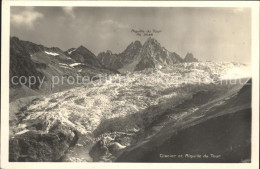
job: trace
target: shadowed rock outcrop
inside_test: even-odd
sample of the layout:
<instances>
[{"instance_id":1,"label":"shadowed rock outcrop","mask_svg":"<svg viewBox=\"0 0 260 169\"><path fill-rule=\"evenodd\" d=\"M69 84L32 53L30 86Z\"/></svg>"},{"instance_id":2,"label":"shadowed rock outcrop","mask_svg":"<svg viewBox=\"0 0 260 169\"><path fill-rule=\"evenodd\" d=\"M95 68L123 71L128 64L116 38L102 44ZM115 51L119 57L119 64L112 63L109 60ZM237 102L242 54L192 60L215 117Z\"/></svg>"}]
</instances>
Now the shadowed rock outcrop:
<instances>
[{"instance_id":1,"label":"shadowed rock outcrop","mask_svg":"<svg viewBox=\"0 0 260 169\"><path fill-rule=\"evenodd\" d=\"M70 147L74 146L77 141L78 137L72 130L68 129L54 129L56 130L49 133L43 133L36 131L29 131L23 134L14 136L9 143L10 150L9 148L9 161L12 162L49 162L59 161L65 155L67 151Z\"/></svg>"}]
</instances>

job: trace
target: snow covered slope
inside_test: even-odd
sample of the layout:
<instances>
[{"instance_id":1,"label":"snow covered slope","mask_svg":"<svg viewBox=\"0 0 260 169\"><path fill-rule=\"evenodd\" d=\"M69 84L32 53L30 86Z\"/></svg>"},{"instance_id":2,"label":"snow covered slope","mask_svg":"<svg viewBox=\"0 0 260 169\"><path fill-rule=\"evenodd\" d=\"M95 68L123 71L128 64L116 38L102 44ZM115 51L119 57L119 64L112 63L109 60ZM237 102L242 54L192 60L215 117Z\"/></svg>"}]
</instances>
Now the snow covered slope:
<instances>
[{"instance_id":1,"label":"snow covered slope","mask_svg":"<svg viewBox=\"0 0 260 169\"><path fill-rule=\"evenodd\" d=\"M19 121L18 126L13 128L13 136L20 135L30 131L39 131L43 133L49 133L54 127L61 126L68 127L78 132L84 139L79 139L78 145L90 146L83 140L90 137L97 138L105 133L114 132L127 132L134 131L134 133L141 131L146 124L152 122L154 117L168 109L172 109L177 104L191 97L195 92L209 88L215 88L214 84L231 77L237 79L250 77L250 69L245 65L229 63L197 62L195 63L184 63L176 64L171 67L165 67L157 70L149 69L133 73L126 73L122 75L112 75L106 78L89 83L88 85L49 95L35 100L22 109L17 114ZM151 110L148 108L158 105L155 109ZM76 156L72 154L69 161Z\"/></svg>"}]
</instances>

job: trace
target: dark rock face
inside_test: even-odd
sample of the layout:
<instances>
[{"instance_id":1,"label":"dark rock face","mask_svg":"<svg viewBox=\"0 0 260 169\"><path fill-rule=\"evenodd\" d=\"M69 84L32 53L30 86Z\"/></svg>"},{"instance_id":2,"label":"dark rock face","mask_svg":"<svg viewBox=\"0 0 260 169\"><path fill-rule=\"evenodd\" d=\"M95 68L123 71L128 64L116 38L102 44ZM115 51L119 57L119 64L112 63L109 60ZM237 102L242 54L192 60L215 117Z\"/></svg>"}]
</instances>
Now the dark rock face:
<instances>
[{"instance_id":1,"label":"dark rock face","mask_svg":"<svg viewBox=\"0 0 260 169\"><path fill-rule=\"evenodd\" d=\"M89 153L89 154L92 158L94 162L102 161L109 162L114 161L116 157L117 156L122 153L126 146L125 146L121 144L116 141L112 140L108 141L108 140L105 141L102 139L98 141L97 142L91 149ZM127 138L125 137L121 135L122 139Z\"/></svg>"},{"instance_id":2,"label":"dark rock face","mask_svg":"<svg viewBox=\"0 0 260 169\"><path fill-rule=\"evenodd\" d=\"M142 142L143 144L136 145L131 147L118 157L116 161L121 162L170 162L209 163L233 163L250 162L251 158L251 122L252 118L251 99L251 80L249 80L237 93L236 95L228 100L224 104L208 109L207 114L208 118L202 117L201 120L189 121L186 127L183 122L180 128L175 128L174 125L165 127L165 129L161 129L159 133L151 138L149 141ZM212 92L206 92L204 91L194 94L192 98L185 103L184 101L179 107L176 107L179 111L182 106L191 105L205 105L206 99L197 100L202 97L210 98L213 94ZM170 154L182 154L184 158L165 158L165 156ZM209 156L206 158L189 158L189 155L202 155L204 154ZM204 113L205 110L202 106L198 111L198 113ZM214 101L218 104L221 100L218 99ZM211 115L216 113L215 117ZM218 114L221 112L225 114Z\"/></svg>"},{"instance_id":3,"label":"dark rock face","mask_svg":"<svg viewBox=\"0 0 260 169\"><path fill-rule=\"evenodd\" d=\"M21 41L19 42L23 44L23 48L25 48L28 52L30 54L36 53L42 51L44 51L45 47L41 45L38 45L28 41L22 41L17 38L14 37L13 39L17 40L15 41Z\"/></svg>"},{"instance_id":4,"label":"dark rock face","mask_svg":"<svg viewBox=\"0 0 260 169\"><path fill-rule=\"evenodd\" d=\"M104 66L115 69L119 69L123 67L123 66L128 64L132 62L139 53L142 47L142 45L140 41L137 41L133 42L128 46L127 47L123 52L118 54L114 54L110 51L109 50L106 52L102 52L97 56L98 58Z\"/></svg>"},{"instance_id":5,"label":"dark rock face","mask_svg":"<svg viewBox=\"0 0 260 169\"><path fill-rule=\"evenodd\" d=\"M99 53L97 57L103 65L108 67L111 68L118 69L122 67L123 65L123 64L120 60L119 56L117 54L113 54L112 52L108 50L109 51Z\"/></svg>"},{"instance_id":6,"label":"dark rock face","mask_svg":"<svg viewBox=\"0 0 260 169\"><path fill-rule=\"evenodd\" d=\"M123 52L119 54L120 58L120 59L124 66L125 65L131 63L140 52L140 51L142 47L142 45L140 41L134 41L136 42L132 42Z\"/></svg>"},{"instance_id":7,"label":"dark rock face","mask_svg":"<svg viewBox=\"0 0 260 169\"><path fill-rule=\"evenodd\" d=\"M36 65L30 58L30 54L28 50L25 49L27 49L29 45L21 42L19 39L14 37L10 39L10 70L9 68L10 74L10 87L13 88L21 87L21 85L14 85L11 80L14 76L20 77L23 76L29 78L29 76L33 76L42 78L45 75L36 69L39 66L47 66L45 65ZM36 51L41 50L41 47L37 47L33 45L33 46L30 47L30 51ZM40 83L37 78L37 80L35 84L31 86L32 89L36 89L39 87ZM24 85L29 86L28 82Z\"/></svg>"},{"instance_id":8,"label":"dark rock face","mask_svg":"<svg viewBox=\"0 0 260 169\"><path fill-rule=\"evenodd\" d=\"M158 41L152 38L148 38L144 44L140 52L139 56L141 59L139 63L137 64L135 69L136 71L143 70L147 68L155 68L160 65L160 66L173 65L173 64L182 62L182 58L177 54L176 53L172 53L167 50L163 47L162 47Z\"/></svg>"},{"instance_id":9,"label":"dark rock face","mask_svg":"<svg viewBox=\"0 0 260 169\"><path fill-rule=\"evenodd\" d=\"M102 161L105 156L109 153L108 149L104 144L103 140L99 140L92 148L89 154L90 154L90 155L93 159L94 162Z\"/></svg>"},{"instance_id":10,"label":"dark rock face","mask_svg":"<svg viewBox=\"0 0 260 169\"><path fill-rule=\"evenodd\" d=\"M139 71L149 68L155 68L156 66L153 60L154 59L148 58L144 58L136 65L135 70L135 71Z\"/></svg>"},{"instance_id":11,"label":"dark rock face","mask_svg":"<svg viewBox=\"0 0 260 169\"><path fill-rule=\"evenodd\" d=\"M119 143L117 142L115 142L111 144L108 146L109 151L112 155L117 156L123 151L121 150L125 148L125 146L123 146Z\"/></svg>"},{"instance_id":12,"label":"dark rock face","mask_svg":"<svg viewBox=\"0 0 260 169\"><path fill-rule=\"evenodd\" d=\"M76 136L75 135L71 130L67 129L63 129L48 133L42 133L35 131L28 131L28 132L21 135L16 136L9 141L9 161L12 162L27 162L25 161L32 162L41 162L39 161L46 162L51 162L58 161L64 156L66 152L75 140Z\"/></svg>"},{"instance_id":13,"label":"dark rock face","mask_svg":"<svg viewBox=\"0 0 260 169\"><path fill-rule=\"evenodd\" d=\"M239 163L247 159L250 163L251 147L250 132L251 116L251 109L240 111L233 114L229 114L212 119L205 122L189 128L180 131L172 134L171 138L167 140L161 145L156 146L156 148L146 147L140 150L136 150L130 153L125 156L124 155L117 159L119 163L120 162L178 162L219 163ZM160 158L159 154L170 154L173 152L179 154L189 155L203 154L207 154L210 158L188 158L185 156L187 158ZM213 158L211 154L216 155ZM140 155L138 158L136 154Z\"/></svg>"},{"instance_id":14,"label":"dark rock face","mask_svg":"<svg viewBox=\"0 0 260 169\"><path fill-rule=\"evenodd\" d=\"M70 57L76 61L82 63L89 64L87 65L93 66L99 68L103 67L102 66L100 62L97 58L93 53L83 46L78 47L75 51L70 54Z\"/></svg>"},{"instance_id":15,"label":"dark rock face","mask_svg":"<svg viewBox=\"0 0 260 169\"><path fill-rule=\"evenodd\" d=\"M184 62L198 62L198 60L194 57L192 53L187 53L184 59Z\"/></svg>"}]
</instances>

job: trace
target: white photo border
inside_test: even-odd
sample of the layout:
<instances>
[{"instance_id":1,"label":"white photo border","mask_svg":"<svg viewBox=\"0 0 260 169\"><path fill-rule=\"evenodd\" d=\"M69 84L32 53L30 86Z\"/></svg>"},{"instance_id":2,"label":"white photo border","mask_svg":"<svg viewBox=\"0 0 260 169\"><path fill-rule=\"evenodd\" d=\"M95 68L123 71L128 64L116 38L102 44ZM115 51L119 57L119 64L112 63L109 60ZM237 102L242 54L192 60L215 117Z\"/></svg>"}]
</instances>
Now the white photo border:
<instances>
[{"instance_id":1,"label":"white photo border","mask_svg":"<svg viewBox=\"0 0 260 169\"><path fill-rule=\"evenodd\" d=\"M1 63L1 155L0 168L7 169L39 169L43 168L68 169L74 168L81 169L89 168L93 169L110 168L122 169L121 168L137 169L150 168L148 169L169 168L180 169L187 168L196 169L194 168L203 169L228 169L259 169L259 1L253 1L248 2L244 1L169 1L93 1L18 1L4 1L2 3L2 23ZM244 7L251 8L251 41L252 75L253 84L252 101L252 150L251 163L111 163L79 162L9 162L9 150L8 152L9 144L9 52L10 30L10 6L57 6L104 7Z\"/></svg>"}]
</instances>

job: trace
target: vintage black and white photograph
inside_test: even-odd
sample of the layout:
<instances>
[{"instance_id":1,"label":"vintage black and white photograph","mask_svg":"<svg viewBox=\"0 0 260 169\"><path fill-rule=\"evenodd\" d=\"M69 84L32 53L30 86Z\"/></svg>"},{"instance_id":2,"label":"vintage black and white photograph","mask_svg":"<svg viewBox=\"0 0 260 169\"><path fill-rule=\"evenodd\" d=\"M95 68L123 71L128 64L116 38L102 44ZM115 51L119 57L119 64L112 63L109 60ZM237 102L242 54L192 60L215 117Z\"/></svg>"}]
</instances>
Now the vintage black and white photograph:
<instances>
[{"instance_id":1,"label":"vintage black and white photograph","mask_svg":"<svg viewBox=\"0 0 260 169\"><path fill-rule=\"evenodd\" d=\"M155 7L71 6L10 6L9 67L9 110L5 113L9 115L8 162L103 162L166 163L252 163L252 27L251 8L245 7Z\"/></svg>"}]
</instances>

